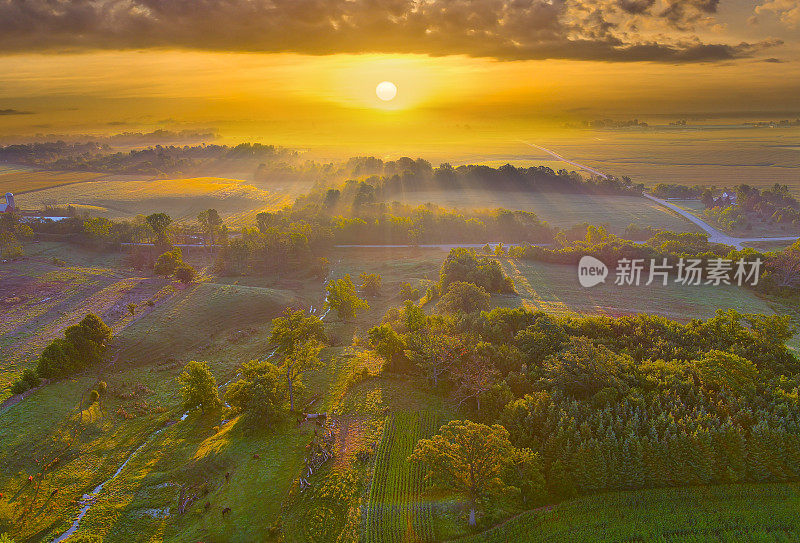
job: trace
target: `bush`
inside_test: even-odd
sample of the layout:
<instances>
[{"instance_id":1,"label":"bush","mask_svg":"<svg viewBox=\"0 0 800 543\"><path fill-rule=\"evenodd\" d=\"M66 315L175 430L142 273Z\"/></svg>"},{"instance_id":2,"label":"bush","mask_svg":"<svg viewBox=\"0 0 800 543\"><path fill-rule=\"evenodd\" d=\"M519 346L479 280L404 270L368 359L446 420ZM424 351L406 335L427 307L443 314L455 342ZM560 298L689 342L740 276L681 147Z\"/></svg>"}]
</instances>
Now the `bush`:
<instances>
[{"instance_id":1,"label":"bush","mask_svg":"<svg viewBox=\"0 0 800 543\"><path fill-rule=\"evenodd\" d=\"M32 388L38 387L41 383L41 380L34 370L26 368L18 379L11 387L12 394L20 394Z\"/></svg>"},{"instance_id":2,"label":"bush","mask_svg":"<svg viewBox=\"0 0 800 543\"><path fill-rule=\"evenodd\" d=\"M186 284L193 282L196 277L196 273L195 269L191 266L185 263L180 263L176 268L174 272L176 278L183 283Z\"/></svg>"},{"instance_id":3,"label":"bush","mask_svg":"<svg viewBox=\"0 0 800 543\"><path fill-rule=\"evenodd\" d=\"M441 312L448 313L458 313L456 312L471 313L483 310L487 310L489 307L490 296L485 289L472 283L457 281L449 284L446 292L437 305L437 309Z\"/></svg>"},{"instance_id":4,"label":"bush","mask_svg":"<svg viewBox=\"0 0 800 543\"><path fill-rule=\"evenodd\" d=\"M420 292L418 288L414 288L410 283L406 282L401 285L401 288L399 292L399 296L402 301L417 301L420 297Z\"/></svg>"},{"instance_id":5,"label":"bush","mask_svg":"<svg viewBox=\"0 0 800 543\"><path fill-rule=\"evenodd\" d=\"M156 261L154 267L154 271L157 275L166 276L172 275L180 264L182 264L182 254L180 248L175 248L160 255Z\"/></svg>"}]
</instances>

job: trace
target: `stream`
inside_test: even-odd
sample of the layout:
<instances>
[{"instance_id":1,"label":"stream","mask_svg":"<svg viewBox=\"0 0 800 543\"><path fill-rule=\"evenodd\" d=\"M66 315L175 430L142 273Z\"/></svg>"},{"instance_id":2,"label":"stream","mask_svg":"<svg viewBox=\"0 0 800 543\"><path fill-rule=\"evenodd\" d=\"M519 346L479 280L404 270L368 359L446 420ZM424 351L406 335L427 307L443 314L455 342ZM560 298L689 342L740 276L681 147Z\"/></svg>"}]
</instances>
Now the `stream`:
<instances>
[{"instance_id":1,"label":"stream","mask_svg":"<svg viewBox=\"0 0 800 543\"><path fill-rule=\"evenodd\" d=\"M51 543L62 543L75 533L78 529L82 520L97 500L105 485L117 478L129 462L138 455L140 451L166 429L175 425L169 425L161 428L151 433L147 439L133 451L119 467L113 475L95 487L91 493L83 495L79 503L81 507L75 519L72 523L69 529L54 539ZM218 386L218 391L225 387L241 375L238 371L230 380ZM189 411L183 413L179 420L176 424L184 421L189 416ZM330 310L330 306L319 319L323 320ZM271 352L265 359L266 361L275 354L277 349ZM313 314L317 311L312 307L309 308L309 313Z\"/></svg>"}]
</instances>

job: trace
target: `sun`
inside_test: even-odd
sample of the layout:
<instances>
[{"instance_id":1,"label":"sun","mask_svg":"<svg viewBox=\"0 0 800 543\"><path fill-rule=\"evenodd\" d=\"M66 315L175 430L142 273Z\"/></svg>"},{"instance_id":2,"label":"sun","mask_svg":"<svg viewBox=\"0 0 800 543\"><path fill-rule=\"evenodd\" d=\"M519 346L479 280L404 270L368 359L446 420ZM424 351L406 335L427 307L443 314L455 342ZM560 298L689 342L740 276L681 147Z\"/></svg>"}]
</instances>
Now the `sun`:
<instances>
[{"instance_id":1,"label":"sun","mask_svg":"<svg viewBox=\"0 0 800 543\"><path fill-rule=\"evenodd\" d=\"M396 97L397 93L397 86L393 83L389 81L383 81L377 85L376 90L376 94L378 98L384 101L390 101Z\"/></svg>"}]
</instances>

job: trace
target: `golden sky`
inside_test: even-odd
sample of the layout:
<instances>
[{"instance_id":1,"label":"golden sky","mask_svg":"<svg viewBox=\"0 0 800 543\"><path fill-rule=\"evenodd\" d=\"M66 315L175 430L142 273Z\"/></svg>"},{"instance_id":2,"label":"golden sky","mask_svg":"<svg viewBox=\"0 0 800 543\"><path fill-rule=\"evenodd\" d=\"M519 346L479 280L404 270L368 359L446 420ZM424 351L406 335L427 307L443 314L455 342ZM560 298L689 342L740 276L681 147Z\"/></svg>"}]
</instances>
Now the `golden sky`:
<instances>
[{"instance_id":1,"label":"golden sky","mask_svg":"<svg viewBox=\"0 0 800 543\"><path fill-rule=\"evenodd\" d=\"M0 5L0 135L72 132L115 132L156 127L214 129L226 137L263 140L286 145L327 145L335 143L451 142L513 136L530 129L607 116L667 120L670 115L740 113L741 118L776 118L800 111L800 0L470 0L270 0L209 0L201 4L187 0L109 0L58 2L43 0L8 0ZM376 98L375 86L385 79L398 85L398 97L387 103Z\"/></svg>"}]
</instances>

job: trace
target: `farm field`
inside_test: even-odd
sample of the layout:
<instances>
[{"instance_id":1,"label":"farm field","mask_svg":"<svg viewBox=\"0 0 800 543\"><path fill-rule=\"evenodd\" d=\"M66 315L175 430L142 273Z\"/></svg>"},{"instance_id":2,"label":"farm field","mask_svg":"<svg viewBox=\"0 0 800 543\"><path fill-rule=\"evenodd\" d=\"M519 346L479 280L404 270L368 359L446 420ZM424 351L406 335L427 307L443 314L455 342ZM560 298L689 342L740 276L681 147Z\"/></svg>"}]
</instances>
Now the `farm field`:
<instances>
[{"instance_id":1,"label":"farm field","mask_svg":"<svg viewBox=\"0 0 800 543\"><path fill-rule=\"evenodd\" d=\"M383 434L377 450L365 521L366 543L391 543L411 540L424 541L437 541L432 503L425 501L422 495L428 485L424 480L425 472L422 467L410 464L407 459L419 439L428 438L438 430L436 414L431 412L395 412L388 417L383 427Z\"/></svg>"},{"instance_id":2,"label":"farm field","mask_svg":"<svg viewBox=\"0 0 800 543\"><path fill-rule=\"evenodd\" d=\"M430 202L446 207L465 210L470 209L488 209L503 208L533 212L551 225L566 228L582 223L588 223L596 225L607 225L613 233L620 234L630 223L680 232L699 232L693 224L668 210L643 198L624 196L600 196L580 194L538 193L527 193L504 191L491 192L471 190L457 191L431 191L409 192L398 199L402 202L413 205L419 205Z\"/></svg>"},{"instance_id":3,"label":"farm field","mask_svg":"<svg viewBox=\"0 0 800 543\"><path fill-rule=\"evenodd\" d=\"M101 177L109 181L115 176L107 176L103 174L90 172L52 171L37 171L14 167L0 166L0 193L10 192L15 194L19 194L87 181L96 180Z\"/></svg>"},{"instance_id":4,"label":"farm field","mask_svg":"<svg viewBox=\"0 0 800 543\"><path fill-rule=\"evenodd\" d=\"M40 209L47 205L72 205L80 209L86 209L94 216L103 216L111 218L129 218L141 213L159 211L169 213L175 221L194 220L198 213L206 209L213 207L232 224L243 222L253 222L255 214L260 211L279 208L291 202L292 193L285 191L277 192L261 189L242 180L209 177L182 179L146 179L126 177L125 179L107 179L51 188L21 195L18 199L18 205L25 209Z\"/></svg>"},{"instance_id":5,"label":"farm field","mask_svg":"<svg viewBox=\"0 0 800 543\"><path fill-rule=\"evenodd\" d=\"M461 543L497 543L513 541L521 543L568 542L676 541L709 542L739 541L744 542L784 542L797 541L800 536L800 524L796 512L800 502L800 487L796 484L746 484L647 490L613 493L571 500L555 506L527 512L483 533L457 540Z\"/></svg>"},{"instance_id":6,"label":"farm field","mask_svg":"<svg viewBox=\"0 0 800 543\"><path fill-rule=\"evenodd\" d=\"M778 183L788 185L795 195L800 195L800 153L797 149L798 128L776 130L767 128L745 129L690 126L682 129L620 130L572 130L543 138L535 133L523 139L550 149L568 159L616 176L627 176L648 186L663 183L725 187L745 183L758 187L768 187ZM550 155L536 149L527 148L521 143L517 146L520 159L532 160L536 158L551 159Z\"/></svg>"},{"instance_id":7,"label":"farm field","mask_svg":"<svg viewBox=\"0 0 800 543\"><path fill-rule=\"evenodd\" d=\"M33 366L41 349L89 312L100 315L116 335L149 309L145 302L156 304L171 296L176 290L163 279L138 275L118 267L119 259L98 257L88 251L74 250L67 253L57 243L36 244L28 259L0 264L0 281L3 285L3 294L0 303L0 401L9 395L8 387L24 368ZM62 265L55 265L51 259L65 257ZM135 314L130 314L128 304L136 305Z\"/></svg>"},{"instance_id":8,"label":"farm field","mask_svg":"<svg viewBox=\"0 0 800 543\"><path fill-rule=\"evenodd\" d=\"M613 277L609 277L605 282L588 289L582 288L578 282L576 268L572 266L528 261L520 259L501 259L501 264L506 273L514 280L518 295L498 297L498 303L502 305L506 298L510 304L518 304L529 309L540 310L556 314L604 314L615 317L637 313L654 313L674 320L684 321L694 318L710 318L719 309L735 309L740 312L775 314L769 304L746 289L731 285L709 286L658 285L620 286L613 284Z\"/></svg>"}]
</instances>

